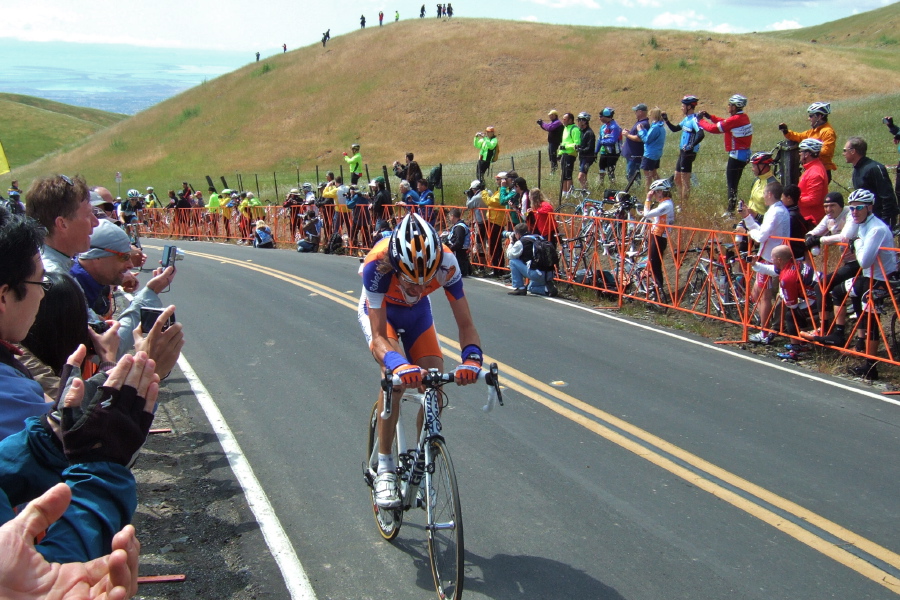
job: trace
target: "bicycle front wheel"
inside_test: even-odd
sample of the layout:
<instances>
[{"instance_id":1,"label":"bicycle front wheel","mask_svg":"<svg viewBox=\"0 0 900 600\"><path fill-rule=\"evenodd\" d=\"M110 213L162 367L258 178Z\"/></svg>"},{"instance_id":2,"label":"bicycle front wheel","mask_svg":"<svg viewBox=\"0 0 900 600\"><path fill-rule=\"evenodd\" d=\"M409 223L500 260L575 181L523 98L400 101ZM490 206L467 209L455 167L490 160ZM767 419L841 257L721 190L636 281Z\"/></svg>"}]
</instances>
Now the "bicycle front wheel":
<instances>
[{"instance_id":1,"label":"bicycle front wheel","mask_svg":"<svg viewBox=\"0 0 900 600\"><path fill-rule=\"evenodd\" d=\"M378 433L379 403L375 402L370 417L368 430L366 459L363 466L365 478L369 487L371 504L373 508L375 522L382 537L389 541L393 540L398 534L401 526L403 513L401 509L381 509L375 501L374 479L376 475L378 466L378 459L379 437ZM397 441L396 436L392 448L396 462L399 460L397 449Z\"/></svg>"},{"instance_id":2,"label":"bicycle front wheel","mask_svg":"<svg viewBox=\"0 0 900 600\"><path fill-rule=\"evenodd\" d=\"M434 581L438 596L442 599L458 600L462 595L464 575L464 549L461 507L455 474L450 456L445 444L442 439L435 439L430 442L433 471L430 475L426 473L426 487L428 491L429 519L427 526L429 551Z\"/></svg>"}]
</instances>

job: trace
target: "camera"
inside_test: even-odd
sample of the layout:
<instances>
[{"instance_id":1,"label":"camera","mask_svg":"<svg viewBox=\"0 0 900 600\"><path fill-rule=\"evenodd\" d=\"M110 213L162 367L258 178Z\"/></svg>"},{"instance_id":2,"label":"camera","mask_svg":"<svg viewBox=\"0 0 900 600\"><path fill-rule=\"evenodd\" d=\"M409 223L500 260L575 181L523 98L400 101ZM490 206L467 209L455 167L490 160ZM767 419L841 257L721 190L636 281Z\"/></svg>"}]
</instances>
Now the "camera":
<instances>
[{"instance_id":1,"label":"camera","mask_svg":"<svg viewBox=\"0 0 900 600\"><path fill-rule=\"evenodd\" d=\"M888 126L893 125L893 119L890 117L884 117L882 120L883 124L888 125Z\"/></svg>"},{"instance_id":2,"label":"camera","mask_svg":"<svg viewBox=\"0 0 900 600\"><path fill-rule=\"evenodd\" d=\"M141 329L146 336L153 327L163 312L163 309L144 307L140 307ZM162 331L165 331L175 323L175 317L174 312L163 325Z\"/></svg>"},{"instance_id":3,"label":"camera","mask_svg":"<svg viewBox=\"0 0 900 600\"><path fill-rule=\"evenodd\" d=\"M93 321L88 323L88 325L93 331L99 335L101 335L110 329L110 325L104 321Z\"/></svg>"},{"instance_id":4,"label":"camera","mask_svg":"<svg viewBox=\"0 0 900 600\"><path fill-rule=\"evenodd\" d=\"M174 266L175 261L182 260L184 259L184 252L173 245L166 245L163 247L162 260L161 262L164 269L170 266Z\"/></svg>"}]
</instances>

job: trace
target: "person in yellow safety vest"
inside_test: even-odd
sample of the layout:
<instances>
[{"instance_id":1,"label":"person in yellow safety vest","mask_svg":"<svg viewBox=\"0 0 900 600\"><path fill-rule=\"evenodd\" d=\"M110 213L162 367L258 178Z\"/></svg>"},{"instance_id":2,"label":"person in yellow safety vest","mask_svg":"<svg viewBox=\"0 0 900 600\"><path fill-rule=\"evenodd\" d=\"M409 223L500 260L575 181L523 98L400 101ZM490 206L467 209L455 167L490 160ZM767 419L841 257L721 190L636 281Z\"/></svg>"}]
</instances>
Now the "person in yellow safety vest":
<instances>
[{"instance_id":1,"label":"person in yellow safety vest","mask_svg":"<svg viewBox=\"0 0 900 600\"><path fill-rule=\"evenodd\" d=\"M498 145L498 140L493 126L488 126L484 132L479 132L475 134L474 143L474 147L479 150L479 159L477 165L477 179L483 181L483 176L489 170L491 163L495 161Z\"/></svg>"},{"instance_id":2,"label":"person in yellow safety vest","mask_svg":"<svg viewBox=\"0 0 900 600\"><path fill-rule=\"evenodd\" d=\"M343 153L344 159L348 164L351 175L351 185L356 185L362 175L362 159L360 151L360 146L357 142L351 145L351 150L354 154L350 156L345 152Z\"/></svg>"},{"instance_id":3,"label":"person in yellow safety vest","mask_svg":"<svg viewBox=\"0 0 900 600\"><path fill-rule=\"evenodd\" d=\"M573 114L568 112L563 115L562 120L564 127L563 137L557 153L560 157L560 164L563 194L568 194L572 187L573 170L578 147L581 145L581 131L574 122L575 120Z\"/></svg>"}]
</instances>

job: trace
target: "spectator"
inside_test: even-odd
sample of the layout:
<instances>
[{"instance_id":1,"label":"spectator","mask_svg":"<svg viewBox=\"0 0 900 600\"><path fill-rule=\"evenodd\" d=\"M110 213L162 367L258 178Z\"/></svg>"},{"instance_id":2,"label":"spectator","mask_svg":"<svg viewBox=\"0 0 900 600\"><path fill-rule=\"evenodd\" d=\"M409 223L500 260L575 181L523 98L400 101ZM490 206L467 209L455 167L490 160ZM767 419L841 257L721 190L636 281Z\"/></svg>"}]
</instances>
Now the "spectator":
<instances>
[{"instance_id":1,"label":"spectator","mask_svg":"<svg viewBox=\"0 0 900 600\"><path fill-rule=\"evenodd\" d=\"M352 225L350 233L350 245L355 246L360 245L359 234L362 233L361 245L365 248L371 248L371 227L369 209L369 196L360 192L356 186L350 186L351 194L347 205L351 207L351 217Z\"/></svg>"},{"instance_id":2,"label":"spectator","mask_svg":"<svg viewBox=\"0 0 900 600\"><path fill-rule=\"evenodd\" d=\"M527 225L521 223L516 225L513 232L505 232L503 237L508 237L510 241L506 252L512 280L513 291L507 293L511 295L524 296L530 292L536 295L549 295L547 283L548 279L548 274L532 268L531 262L534 256L534 237L527 234ZM524 284L526 277L529 281L528 287Z\"/></svg>"},{"instance_id":3,"label":"spectator","mask_svg":"<svg viewBox=\"0 0 900 600\"><path fill-rule=\"evenodd\" d=\"M448 216L450 227L447 237L447 245L454 253L459 264L462 276L466 277L471 275L471 264L469 258L469 249L471 245L471 233L468 227L461 217L461 209L454 207L449 211Z\"/></svg>"},{"instance_id":4,"label":"spectator","mask_svg":"<svg viewBox=\"0 0 900 600\"><path fill-rule=\"evenodd\" d=\"M383 21L384 15L383 11L379 11L378 15L379 21L379 25L380 27L383 26Z\"/></svg>"},{"instance_id":5,"label":"spectator","mask_svg":"<svg viewBox=\"0 0 900 600\"><path fill-rule=\"evenodd\" d=\"M780 123L778 127L788 141L801 142L806 139L812 138L822 141L822 146L819 157L824 166L828 184L832 179L832 172L837 168L833 161L836 144L836 135L828 119L831 109L830 103L814 102L808 107L807 112L811 128L803 132L791 131L785 123Z\"/></svg>"},{"instance_id":6,"label":"spectator","mask_svg":"<svg viewBox=\"0 0 900 600\"><path fill-rule=\"evenodd\" d=\"M524 177L516 177L513 181L514 189L516 196L516 210L514 224L516 224L523 221L525 216L530 210L530 199L527 181Z\"/></svg>"},{"instance_id":7,"label":"spectator","mask_svg":"<svg viewBox=\"0 0 900 600\"><path fill-rule=\"evenodd\" d=\"M390 221L392 218L392 208L391 210L392 201L386 189L386 183L384 177L378 175L370 184L371 187L374 183L375 193L371 205L371 217L374 221L383 220Z\"/></svg>"},{"instance_id":8,"label":"spectator","mask_svg":"<svg viewBox=\"0 0 900 600\"><path fill-rule=\"evenodd\" d=\"M347 162L349 170L351 174L351 185L356 185L361 177L362 175L362 159L360 151L360 145L354 142L351 146L352 157L345 152L343 154L345 162Z\"/></svg>"},{"instance_id":9,"label":"spectator","mask_svg":"<svg viewBox=\"0 0 900 600\"><path fill-rule=\"evenodd\" d=\"M293 240L302 227L302 222L305 202L304 197L298 188L292 188L286 197L282 207L288 210L290 225L290 235Z\"/></svg>"},{"instance_id":10,"label":"spectator","mask_svg":"<svg viewBox=\"0 0 900 600\"><path fill-rule=\"evenodd\" d=\"M331 187L326 186L322 196L332 198L334 202L334 214L332 226L333 230L332 235L339 234L349 233L351 225L350 221L351 211L347 203L347 199L349 192L349 187L344 185L342 176L338 176L334 178L334 183Z\"/></svg>"},{"instance_id":11,"label":"spectator","mask_svg":"<svg viewBox=\"0 0 900 600\"><path fill-rule=\"evenodd\" d=\"M93 212L88 189L85 180L79 176L71 178L61 174L35 179L26 195L27 199L26 214L40 223L48 231L40 254L47 272L68 273L74 262L74 256L89 249L91 232L99 222Z\"/></svg>"},{"instance_id":12,"label":"spectator","mask_svg":"<svg viewBox=\"0 0 900 600\"><path fill-rule=\"evenodd\" d=\"M579 164L579 171L578 178L581 189L586 189L587 185L587 174L591 165L596 161L596 136L590 126L591 115L586 112L581 112L576 120L580 131L580 142L578 146Z\"/></svg>"},{"instance_id":13,"label":"spectator","mask_svg":"<svg viewBox=\"0 0 900 600\"><path fill-rule=\"evenodd\" d=\"M563 137L557 152L559 156L559 163L561 171L562 193L567 196L572 187L572 182L575 160L581 140L580 136L581 132L575 123L575 119L572 114L567 112L562 116L563 130Z\"/></svg>"},{"instance_id":14,"label":"spectator","mask_svg":"<svg viewBox=\"0 0 900 600\"><path fill-rule=\"evenodd\" d=\"M862 137L849 137L843 148L844 157L847 163L853 165L852 186L856 189L866 189L875 195L873 210L875 216L893 230L897 223L898 207L897 198L884 165L867 157L867 144Z\"/></svg>"},{"instance_id":15,"label":"spectator","mask_svg":"<svg viewBox=\"0 0 900 600\"><path fill-rule=\"evenodd\" d=\"M766 212L767 207L764 201L764 194L766 186L770 183L778 181L773 172L772 168L774 161L772 154L768 152L757 152L751 156L750 161L752 172L756 178L752 186L750 195L746 206L749 210L751 218L759 221L759 217Z\"/></svg>"},{"instance_id":16,"label":"spectator","mask_svg":"<svg viewBox=\"0 0 900 600\"><path fill-rule=\"evenodd\" d=\"M519 197L514 185L514 181L518 176L514 170L509 172L502 172L498 175L500 198L500 208L507 210L506 217L508 224L515 225L521 221L518 219ZM504 229L508 228L507 223L504 223Z\"/></svg>"},{"instance_id":17,"label":"spectator","mask_svg":"<svg viewBox=\"0 0 900 600\"><path fill-rule=\"evenodd\" d=\"M772 264L764 264L757 261L752 264L754 271L770 278L777 278L779 285L779 291L785 311L785 332L789 335L796 335L803 329L809 326L812 320L817 298L817 288L814 269L804 261L798 261L789 246L779 245L772 250ZM787 355L779 355L780 357L796 360L798 356L792 349Z\"/></svg>"},{"instance_id":18,"label":"spectator","mask_svg":"<svg viewBox=\"0 0 900 600\"><path fill-rule=\"evenodd\" d=\"M621 152L622 129L614 119L614 109L607 107L600 112L599 118L602 124L597 142L596 152L599 157L598 166L598 185L602 187L604 183L604 175L608 172L611 185L615 185L615 168Z\"/></svg>"},{"instance_id":19,"label":"spectator","mask_svg":"<svg viewBox=\"0 0 900 600\"><path fill-rule=\"evenodd\" d=\"M640 130L649 128L649 122L647 118L648 109L647 105L642 102L633 107L636 121L633 127L628 131L623 133L622 155L626 161L628 182L638 181L640 176L640 168L644 152L644 145L639 135Z\"/></svg>"},{"instance_id":20,"label":"spectator","mask_svg":"<svg viewBox=\"0 0 900 600\"><path fill-rule=\"evenodd\" d=\"M484 183L477 179L471 182L470 187L465 193L466 199L466 207L473 212L474 225L477 229L477 235L474 240L474 248L477 261L482 268L486 268L487 262L484 249L487 238L486 212L488 195L484 188Z\"/></svg>"},{"instance_id":21,"label":"spectator","mask_svg":"<svg viewBox=\"0 0 900 600\"><path fill-rule=\"evenodd\" d=\"M445 12L448 17L448 18L452 18L453 14L453 9L451 4L447 3L445 8Z\"/></svg>"},{"instance_id":22,"label":"spectator","mask_svg":"<svg viewBox=\"0 0 900 600\"><path fill-rule=\"evenodd\" d=\"M395 176L401 180L405 180L410 182L419 180L424 177L420 167L414 159L414 155L411 151L406 154L406 163L402 164L397 161L393 162L393 169Z\"/></svg>"},{"instance_id":23,"label":"spectator","mask_svg":"<svg viewBox=\"0 0 900 600\"><path fill-rule=\"evenodd\" d=\"M209 199L207 202L207 218L209 222L212 235L218 236L218 229L222 203L220 195L216 191L214 187L211 186L207 189L210 194Z\"/></svg>"},{"instance_id":24,"label":"spectator","mask_svg":"<svg viewBox=\"0 0 900 600\"><path fill-rule=\"evenodd\" d=\"M417 183L418 207L417 211L429 224L434 225L436 215L433 209L435 202L434 193L429 189L427 180L423 179L419 179Z\"/></svg>"},{"instance_id":25,"label":"spectator","mask_svg":"<svg viewBox=\"0 0 900 600\"><path fill-rule=\"evenodd\" d=\"M399 20L399 11L395 11L395 22L398 22Z\"/></svg>"},{"instance_id":26,"label":"spectator","mask_svg":"<svg viewBox=\"0 0 900 600\"><path fill-rule=\"evenodd\" d=\"M365 28L366 20L364 15L361 15L360 20L360 25L363 30Z\"/></svg>"},{"instance_id":27,"label":"spectator","mask_svg":"<svg viewBox=\"0 0 900 600\"><path fill-rule=\"evenodd\" d=\"M900 128L895 125L892 117L888 116L883 118L883 122L888 128L893 135L893 142L896 147L900 152ZM898 162L895 184L895 194L900 200L900 162Z\"/></svg>"},{"instance_id":28,"label":"spectator","mask_svg":"<svg viewBox=\"0 0 900 600\"><path fill-rule=\"evenodd\" d=\"M477 170L476 179L483 180L484 174L488 172L492 163L496 160L498 142L494 126L488 126L484 132L476 132L474 140L474 147L479 150L479 158L477 164Z\"/></svg>"},{"instance_id":29,"label":"spectator","mask_svg":"<svg viewBox=\"0 0 900 600\"><path fill-rule=\"evenodd\" d=\"M760 225L750 215L749 208L745 206L741 212L742 222L737 231L747 233L758 245L757 260L771 265L771 253L773 248L781 243L781 239L788 238L790 233L790 215L782 203L783 187L780 182L775 181L766 185L764 193L764 201L767 209ZM770 344L773 336L763 331L770 317L773 304L773 292L770 278L762 273L757 273L751 294L752 301L756 302L760 327L760 331L750 336L749 340L755 343Z\"/></svg>"},{"instance_id":30,"label":"spectator","mask_svg":"<svg viewBox=\"0 0 900 600\"><path fill-rule=\"evenodd\" d=\"M405 205L407 212L414 212L415 208L418 203L419 199L417 191L412 190L411 183L403 179L398 186L398 192L400 197L398 203Z\"/></svg>"},{"instance_id":31,"label":"spectator","mask_svg":"<svg viewBox=\"0 0 900 600\"><path fill-rule=\"evenodd\" d=\"M738 187L743 170L749 160L753 129L749 118L743 111L747 104L747 98L737 94L729 98L727 109L730 116L723 119L704 111L697 116L699 125L707 132L717 134L724 134L724 145L729 157L726 166L726 178L728 202L723 218L729 218L733 213L736 206Z\"/></svg>"},{"instance_id":32,"label":"spectator","mask_svg":"<svg viewBox=\"0 0 900 600\"><path fill-rule=\"evenodd\" d=\"M151 186L146 187L146 208L161 208L160 203L157 196L154 192L154 188ZM210 191L215 192L214 188L211 188Z\"/></svg>"},{"instance_id":33,"label":"spectator","mask_svg":"<svg viewBox=\"0 0 900 600\"><path fill-rule=\"evenodd\" d=\"M257 220L254 234L253 247L258 248L270 249L275 247L274 237L271 230L264 220Z\"/></svg>"},{"instance_id":34,"label":"spectator","mask_svg":"<svg viewBox=\"0 0 900 600\"><path fill-rule=\"evenodd\" d=\"M8 193L6 205L7 210L12 214L25 214L25 207L21 200L21 191L18 187L18 180L13 180L9 189L8 188Z\"/></svg>"},{"instance_id":35,"label":"spectator","mask_svg":"<svg viewBox=\"0 0 900 600\"><path fill-rule=\"evenodd\" d=\"M487 235L489 250L489 261L492 277L500 277L504 275L502 268L503 261L502 244L502 232L506 229L507 221L506 205L502 203L504 198L508 199L508 181L506 172L499 172L495 178L498 188L496 192L488 196L486 203L488 208L486 217Z\"/></svg>"},{"instance_id":36,"label":"spectator","mask_svg":"<svg viewBox=\"0 0 900 600\"><path fill-rule=\"evenodd\" d=\"M537 120L538 125L547 132L548 150L548 155L551 167L551 174L555 173L557 169L559 160L557 152L563 136L563 125L558 116L558 112L553 108L548 114L549 122L545 122L541 119Z\"/></svg>"},{"instance_id":37,"label":"spectator","mask_svg":"<svg viewBox=\"0 0 900 600\"><path fill-rule=\"evenodd\" d=\"M663 256L667 247L668 237L668 226L674 225L675 219L675 210L671 195L672 182L668 179L660 179L654 181L650 186L644 205L643 219L651 223L649 241L648 262L657 292L655 299L663 303L668 303L669 299L666 287L663 266ZM654 203L658 204L656 208L651 207Z\"/></svg>"},{"instance_id":38,"label":"spectator","mask_svg":"<svg viewBox=\"0 0 900 600\"><path fill-rule=\"evenodd\" d=\"M798 206L801 214L808 223L807 229L814 227L824 216L824 199L828 191L829 178L825 166L819 157L823 146L822 141L812 138L802 140L799 145L800 155L800 161L803 168L803 173L800 178L799 185L801 194Z\"/></svg>"},{"instance_id":39,"label":"spectator","mask_svg":"<svg viewBox=\"0 0 900 600\"><path fill-rule=\"evenodd\" d=\"M782 243L787 245L791 248L794 258L798 260L804 260L806 253L805 237L810 228L808 221L804 219L800 211L799 204L801 197L801 190L799 185L791 184L783 187L782 198L782 204L787 208L790 220L789 231L790 241L782 241Z\"/></svg>"},{"instance_id":40,"label":"spectator","mask_svg":"<svg viewBox=\"0 0 900 600\"><path fill-rule=\"evenodd\" d=\"M175 234L185 237L189 237L190 233L190 223L193 205L192 196L192 191L183 189L177 195L177 199L175 205ZM188 184L182 184L187 186Z\"/></svg>"},{"instance_id":41,"label":"spectator","mask_svg":"<svg viewBox=\"0 0 900 600\"><path fill-rule=\"evenodd\" d=\"M119 228L105 220L95 230L91 238L90 250L79 255L76 263L72 267L71 274L79 284L84 292L87 304L97 314L105 314L110 309L104 310L103 300L109 298L109 287L121 284L124 276L133 266L127 235ZM132 348L134 341L133 332L140 323L140 308L162 308L162 303L158 295L169 287L175 275L174 266L163 269L157 269L144 288L137 292L129 305L119 316L120 327L118 333L120 340L118 347L117 358L121 356ZM96 322L102 320L95 315L91 319Z\"/></svg>"},{"instance_id":42,"label":"spectator","mask_svg":"<svg viewBox=\"0 0 900 600\"><path fill-rule=\"evenodd\" d=\"M640 167L643 176L647 182L648 190L652 182L658 179L658 169L660 164L666 136L664 124L662 120L662 112L657 106L649 112L649 127L642 126L638 128L638 136L643 145L644 149ZM630 134L626 134L634 142Z\"/></svg>"},{"instance_id":43,"label":"spectator","mask_svg":"<svg viewBox=\"0 0 900 600\"><path fill-rule=\"evenodd\" d=\"M695 112L699 99L692 95L685 95L681 101L681 109L684 116L681 122L675 126L669 122L667 113L663 112L662 117L669 129L673 132L681 131L681 137L679 145L679 156L676 163L674 181L679 193L681 205L687 205L690 195L692 171L692 167L700 148L700 143L705 135L703 129L699 126Z\"/></svg>"},{"instance_id":44,"label":"spectator","mask_svg":"<svg viewBox=\"0 0 900 600\"><path fill-rule=\"evenodd\" d=\"M869 356L863 362L848 369L850 374L871 381L878 380L876 356L878 350L881 327L870 309L863 310L863 301L868 299L870 294L887 293L887 278L897 270L897 261L893 235L887 224L874 214L874 205L877 199L875 194L867 189L856 189L849 195L848 202L854 225L846 231L848 235L845 241L853 243L858 262L862 270L854 279L849 291L846 286L838 286L832 291L835 305L835 323L830 339L837 345L841 341L847 317L843 305L849 293L858 320L856 328L857 334L855 349Z\"/></svg>"},{"instance_id":45,"label":"spectator","mask_svg":"<svg viewBox=\"0 0 900 600\"><path fill-rule=\"evenodd\" d=\"M318 218L313 210L308 210L304 218L302 228L303 238L297 242L297 252L310 252L314 253L318 252L318 248L321 240L321 220Z\"/></svg>"},{"instance_id":46,"label":"spectator","mask_svg":"<svg viewBox=\"0 0 900 600\"><path fill-rule=\"evenodd\" d=\"M551 216L554 211L553 207L543 194L539 188L533 188L530 193L530 203L531 209L526 220L533 224L531 229L531 233L536 233L556 245L557 243L555 226L555 222Z\"/></svg>"}]
</instances>

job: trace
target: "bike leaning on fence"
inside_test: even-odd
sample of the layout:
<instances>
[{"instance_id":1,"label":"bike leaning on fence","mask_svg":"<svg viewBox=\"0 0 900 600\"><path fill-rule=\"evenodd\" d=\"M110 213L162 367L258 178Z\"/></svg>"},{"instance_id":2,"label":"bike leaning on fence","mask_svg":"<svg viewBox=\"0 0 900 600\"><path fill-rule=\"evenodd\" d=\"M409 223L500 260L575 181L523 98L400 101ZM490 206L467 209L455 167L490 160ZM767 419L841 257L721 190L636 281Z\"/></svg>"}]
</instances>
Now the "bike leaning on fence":
<instances>
[{"instance_id":1,"label":"bike leaning on fence","mask_svg":"<svg viewBox=\"0 0 900 600\"><path fill-rule=\"evenodd\" d=\"M387 370L381 383L384 394L384 411L379 413L379 402L375 403L369 418L367 452L363 467L363 475L370 492L376 525L382 537L390 541L398 535L405 512L413 508L424 508L426 517L425 527L432 573L439 598L458 600L462 595L464 574L464 548L461 506L454 469L442 430L440 418L442 409L447 405L447 396L441 387L454 381L454 374L431 369L423 377L424 394L405 393L400 401L416 401L424 410L424 419L414 447L406 449L403 420L398 418L392 451L396 459L401 505L396 508L380 508L375 501L374 482L378 465L378 418L388 418L393 409L393 387L402 384L400 379ZM496 403L503 405L497 364L493 362L487 370L482 369L477 378L490 386L488 402L483 408L488 413Z\"/></svg>"}]
</instances>

